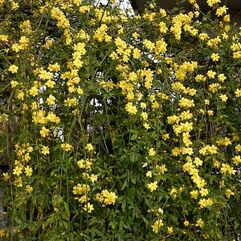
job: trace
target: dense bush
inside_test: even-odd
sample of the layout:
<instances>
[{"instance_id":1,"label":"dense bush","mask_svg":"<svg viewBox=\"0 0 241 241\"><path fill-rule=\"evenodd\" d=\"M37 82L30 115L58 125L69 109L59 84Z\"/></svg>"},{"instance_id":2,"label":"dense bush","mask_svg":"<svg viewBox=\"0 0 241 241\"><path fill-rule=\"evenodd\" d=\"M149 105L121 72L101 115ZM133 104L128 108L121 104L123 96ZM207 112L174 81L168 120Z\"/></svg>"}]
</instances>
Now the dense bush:
<instances>
[{"instance_id":1,"label":"dense bush","mask_svg":"<svg viewBox=\"0 0 241 241\"><path fill-rule=\"evenodd\" d=\"M181 8L168 12L153 5L140 16L122 10L112 1L105 5L98 4L94 1L68 0L8 0L0 0L0 45L1 97L1 163L10 169L2 173L1 187L4 191L4 205L8 222L0 233L5 240L31 241L36 240L56 241L101 240L133 241L150 240L240 240L241 211L240 198L241 131L241 89L240 76L241 52L240 31L235 24L231 24L228 10L217 0L207 0L211 12L203 15L194 0L189 0L193 10L188 12Z\"/></svg>"}]
</instances>

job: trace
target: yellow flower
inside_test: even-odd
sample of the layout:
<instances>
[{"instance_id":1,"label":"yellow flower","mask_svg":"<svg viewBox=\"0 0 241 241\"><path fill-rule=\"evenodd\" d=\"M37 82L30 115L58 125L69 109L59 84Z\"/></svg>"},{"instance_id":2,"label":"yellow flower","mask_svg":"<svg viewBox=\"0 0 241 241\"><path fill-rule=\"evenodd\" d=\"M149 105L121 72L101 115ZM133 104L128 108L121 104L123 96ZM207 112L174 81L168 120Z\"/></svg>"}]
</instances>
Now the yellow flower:
<instances>
[{"instance_id":1,"label":"yellow flower","mask_svg":"<svg viewBox=\"0 0 241 241\"><path fill-rule=\"evenodd\" d=\"M223 17L223 21L228 23L229 21L230 23L230 15L228 14Z\"/></svg>"},{"instance_id":2,"label":"yellow flower","mask_svg":"<svg viewBox=\"0 0 241 241\"><path fill-rule=\"evenodd\" d=\"M198 203L201 209L212 205L213 203L212 199L211 198L203 199L205 198L201 199L200 199Z\"/></svg>"},{"instance_id":3,"label":"yellow flower","mask_svg":"<svg viewBox=\"0 0 241 241\"><path fill-rule=\"evenodd\" d=\"M146 173L146 177L152 177L152 173L153 172L149 171Z\"/></svg>"},{"instance_id":4,"label":"yellow flower","mask_svg":"<svg viewBox=\"0 0 241 241\"><path fill-rule=\"evenodd\" d=\"M150 191L151 192L155 191L158 187L157 182L158 181L154 181L154 182L147 184L147 187Z\"/></svg>"},{"instance_id":5,"label":"yellow flower","mask_svg":"<svg viewBox=\"0 0 241 241\"><path fill-rule=\"evenodd\" d=\"M49 88L53 88L55 86L55 82L51 80L49 80L46 82L46 86Z\"/></svg>"},{"instance_id":6,"label":"yellow flower","mask_svg":"<svg viewBox=\"0 0 241 241\"><path fill-rule=\"evenodd\" d=\"M10 177L8 172L2 174L3 178L4 181L8 181Z\"/></svg>"},{"instance_id":7,"label":"yellow flower","mask_svg":"<svg viewBox=\"0 0 241 241\"><path fill-rule=\"evenodd\" d=\"M140 59L141 57L141 51L139 49L135 48L133 50L133 58L136 59Z\"/></svg>"},{"instance_id":8,"label":"yellow flower","mask_svg":"<svg viewBox=\"0 0 241 241\"><path fill-rule=\"evenodd\" d=\"M114 192L110 192L106 190L104 190L103 189L102 194L104 198L104 204L108 205L115 204L117 197L115 193Z\"/></svg>"},{"instance_id":9,"label":"yellow flower","mask_svg":"<svg viewBox=\"0 0 241 241\"><path fill-rule=\"evenodd\" d=\"M82 88L78 87L77 89L77 93L80 95L82 95L84 93Z\"/></svg>"},{"instance_id":10,"label":"yellow flower","mask_svg":"<svg viewBox=\"0 0 241 241\"><path fill-rule=\"evenodd\" d=\"M211 145L209 145L207 145L205 146L199 150L199 152L200 154L205 156L206 155L212 154L211 155L217 154L217 150L218 150L216 146L214 145L209 146Z\"/></svg>"},{"instance_id":11,"label":"yellow flower","mask_svg":"<svg viewBox=\"0 0 241 241\"><path fill-rule=\"evenodd\" d=\"M86 193L84 194L83 195L83 196L75 198L81 203L85 203L89 201L89 196L88 198L87 193Z\"/></svg>"},{"instance_id":12,"label":"yellow flower","mask_svg":"<svg viewBox=\"0 0 241 241\"><path fill-rule=\"evenodd\" d=\"M216 73L217 72L210 70L207 72L207 76L211 79L215 78Z\"/></svg>"},{"instance_id":13,"label":"yellow flower","mask_svg":"<svg viewBox=\"0 0 241 241\"><path fill-rule=\"evenodd\" d=\"M168 234L172 234L173 232L173 227L167 227L167 232Z\"/></svg>"},{"instance_id":14,"label":"yellow flower","mask_svg":"<svg viewBox=\"0 0 241 241\"><path fill-rule=\"evenodd\" d=\"M180 82L173 82L171 85L172 89L175 91L184 91L185 90L185 86Z\"/></svg>"},{"instance_id":15,"label":"yellow flower","mask_svg":"<svg viewBox=\"0 0 241 241\"><path fill-rule=\"evenodd\" d=\"M89 180L93 183L97 181L98 180L98 176L93 174L92 173L89 177Z\"/></svg>"},{"instance_id":16,"label":"yellow flower","mask_svg":"<svg viewBox=\"0 0 241 241\"><path fill-rule=\"evenodd\" d=\"M241 162L241 156L239 155L234 157L233 156L232 161L235 163L233 164L239 165Z\"/></svg>"},{"instance_id":17,"label":"yellow flower","mask_svg":"<svg viewBox=\"0 0 241 241\"><path fill-rule=\"evenodd\" d=\"M9 72L11 72L13 74L18 72L18 67L16 65L12 65L8 68Z\"/></svg>"},{"instance_id":18,"label":"yellow flower","mask_svg":"<svg viewBox=\"0 0 241 241\"><path fill-rule=\"evenodd\" d=\"M180 148L176 147L172 149L172 154L173 156L177 156L181 154L182 152L182 150Z\"/></svg>"},{"instance_id":19,"label":"yellow flower","mask_svg":"<svg viewBox=\"0 0 241 241\"><path fill-rule=\"evenodd\" d=\"M190 222L189 224L189 221L185 220L183 223L185 227L189 226Z\"/></svg>"},{"instance_id":20,"label":"yellow flower","mask_svg":"<svg viewBox=\"0 0 241 241\"><path fill-rule=\"evenodd\" d=\"M6 35L0 34L0 41L7 42L8 42L8 36ZM0 3L1 5L1 1Z\"/></svg>"},{"instance_id":21,"label":"yellow flower","mask_svg":"<svg viewBox=\"0 0 241 241\"><path fill-rule=\"evenodd\" d=\"M194 101L195 100L191 100L183 97L179 100L179 106L183 108L190 108L195 106Z\"/></svg>"},{"instance_id":22,"label":"yellow flower","mask_svg":"<svg viewBox=\"0 0 241 241\"><path fill-rule=\"evenodd\" d=\"M157 41L156 42L155 53L158 54L163 53L167 51L167 43L162 39Z\"/></svg>"},{"instance_id":23,"label":"yellow flower","mask_svg":"<svg viewBox=\"0 0 241 241\"><path fill-rule=\"evenodd\" d=\"M14 184L18 187L22 187L23 185L22 179L23 178L19 177L15 179L17 180L14 181Z\"/></svg>"},{"instance_id":24,"label":"yellow flower","mask_svg":"<svg viewBox=\"0 0 241 241\"><path fill-rule=\"evenodd\" d=\"M221 2L220 0L207 0L207 4L211 7L213 7L213 5L214 5Z\"/></svg>"},{"instance_id":25,"label":"yellow flower","mask_svg":"<svg viewBox=\"0 0 241 241\"><path fill-rule=\"evenodd\" d=\"M137 109L136 106L135 106L130 102L126 104L125 109L129 114L134 115L137 113Z\"/></svg>"},{"instance_id":26,"label":"yellow flower","mask_svg":"<svg viewBox=\"0 0 241 241\"><path fill-rule=\"evenodd\" d=\"M34 111L33 114L33 122L36 124L46 124L47 121L45 117L45 111L41 110L37 111Z\"/></svg>"},{"instance_id":27,"label":"yellow flower","mask_svg":"<svg viewBox=\"0 0 241 241\"><path fill-rule=\"evenodd\" d=\"M236 97L241 97L241 89L236 89L235 93Z\"/></svg>"},{"instance_id":28,"label":"yellow flower","mask_svg":"<svg viewBox=\"0 0 241 241\"><path fill-rule=\"evenodd\" d=\"M225 191L225 196L226 194L227 198L231 198L230 197L236 194L232 191L233 190L227 189Z\"/></svg>"},{"instance_id":29,"label":"yellow flower","mask_svg":"<svg viewBox=\"0 0 241 241\"><path fill-rule=\"evenodd\" d=\"M52 8L51 12L51 16L52 18L57 20L57 26L61 28L68 29L70 26L70 24L68 20L65 16L63 12L58 8L54 7L55 8Z\"/></svg>"},{"instance_id":30,"label":"yellow flower","mask_svg":"<svg viewBox=\"0 0 241 241\"><path fill-rule=\"evenodd\" d=\"M207 33L200 33L199 36L200 40L202 40L203 41L208 39L209 37Z\"/></svg>"},{"instance_id":31,"label":"yellow flower","mask_svg":"<svg viewBox=\"0 0 241 241\"><path fill-rule=\"evenodd\" d=\"M228 99L227 95L223 94L219 96L222 102L226 102Z\"/></svg>"},{"instance_id":32,"label":"yellow flower","mask_svg":"<svg viewBox=\"0 0 241 241\"><path fill-rule=\"evenodd\" d=\"M61 148L65 151L67 152L71 150L72 150L73 147L71 147L73 146L67 143L63 143L62 145L61 143Z\"/></svg>"},{"instance_id":33,"label":"yellow flower","mask_svg":"<svg viewBox=\"0 0 241 241\"><path fill-rule=\"evenodd\" d=\"M40 135L43 137L47 137L48 136L50 131L48 131L50 130L45 127L42 127L40 131Z\"/></svg>"},{"instance_id":34,"label":"yellow flower","mask_svg":"<svg viewBox=\"0 0 241 241\"><path fill-rule=\"evenodd\" d=\"M45 80L51 80L53 77L53 73L47 71L42 69L40 69L39 74L40 75L38 75L40 79Z\"/></svg>"},{"instance_id":35,"label":"yellow flower","mask_svg":"<svg viewBox=\"0 0 241 241\"><path fill-rule=\"evenodd\" d=\"M238 152L241 152L241 145L239 144L235 146L235 150Z\"/></svg>"},{"instance_id":36,"label":"yellow flower","mask_svg":"<svg viewBox=\"0 0 241 241\"><path fill-rule=\"evenodd\" d=\"M15 168L13 170L13 174L17 176L21 176L19 175L22 174L23 167L21 166L23 165L19 165L15 166Z\"/></svg>"},{"instance_id":37,"label":"yellow flower","mask_svg":"<svg viewBox=\"0 0 241 241\"><path fill-rule=\"evenodd\" d=\"M158 233L161 228L164 224L163 225L163 220L161 219L157 219L159 220L156 220L152 226L151 226L154 233Z\"/></svg>"},{"instance_id":38,"label":"yellow flower","mask_svg":"<svg viewBox=\"0 0 241 241\"><path fill-rule=\"evenodd\" d=\"M208 114L209 116L213 116L213 111L212 110L208 110Z\"/></svg>"},{"instance_id":39,"label":"yellow flower","mask_svg":"<svg viewBox=\"0 0 241 241\"><path fill-rule=\"evenodd\" d=\"M217 145L222 146L228 146L232 144L232 143L230 139L231 138L225 137L223 138L219 139L221 140L216 141Z\"/></svg>"},{"instance_id":40,"label":"yellow flower","mask_svg":"<svg viewBox=\"0 0 241 241\"><path fill-rule=\"evenodd\" d=\"M30 193L33 191L33 187L29 185L26 185L26 190L29 194Z\"/></svg>"},{"instance_id":41,"label":"yellow flower","mask_svg":"<svg viewBox=\"0 0 241 241\"><path fill-rule=\"evenodd\" d=\"M18 82L13 80L10 82L12 88L15 88L18 84Z\"/></svg>"},{"instance_id":42,"label":"yellow flower","mask_svg":"<svg viewBox=\"0 0 241 241\"><path fill-rule=\"evenodd\" d=\"M43 155L47 155L51 152L49 152L49 147L45 146L43 146L41 150L41 152Z\"/></svg>"},{"instance_id":43,"label":"yellow flower","mask_svg":"<svg viewBox=\"0 0 241 241\"><path fill-rule=\"evenodd\" d=\"M83 42L76 44L75 46L74 44L74 49L75 53L73 55L74 58L79 58L83 55L86 54L85 43L81 43Z\"/></svg>"},{"instance_id":44,"label":"yellow flower","mask_svg":"<svg viewBox=\"0 0 241 241\"><path fill-rule=\"evenodd\" d=\"M208 189L202 188L201 189L199 192L202 197L205 196L207 196L209 192L208 193Z\"/></svg>"},{"instance_id":45,"label":"yellow flower","mask_svg":"<svg viewBox=\"0 0 241 241\"><path fill-rule=\"evenodd\" d=\"M165 22L160 22L159 25L159 29L160 33L166 33L168 29Z\"/></svg>"},{"instance_id":46,"label":"yellow flower","mask_svg":"<svg viewBox=\"0 0 241 241\"><path fill-rule=\"evenodd\" d=\"M78 101L77 98L66 98L68 99L64 100L64 104L69 107L73 107L77 105Z\"/></svg>"},{"instance_id":47,"label":"yellow flower","mask_svg":"<svg viewBox=\"0 0 241 241\"><path fill-rule=\"evenodd\" d=\"M190 194L193 199L197 199L197 198L199 194L197 190L194 190L190 192Z\"/></svg>"},{"instance_id":48,"label":"yellow flower","mask_svg":"<svg viewBox=\"0 0 241 241\"><path fill-rule=\"evenodd\" d=\"M109 191L105 189L106 190L102 190L102 192L97 194L96 196L96 200L102 203L104 205L102 206L108 205L112 205L112 204L114 205L117 199L117 195L113 192L109 192Z\"/></svg>"},{"instance_id":49,"label":"yellow flower","mask_svg":"<svg viewBox=\"0 0 241 241\"><path fill-rule=\"evenodd\" d=\"M52 72L55 72L60 71L60 65L57 63L53 64L51 64L48 66L48 70Z\"/></svg>"},{"instance_id":50,"label":"yellow flower","mask_svg":"<svg viewBox=\"0 0 241 241\"><path fill-rule=\"evenodd\" d=\"M154 148L150 148L148 152L149 156L155 156L156 154L156 150L155 152Z\"/></svg>"},{"instance_id":51,"label":"yellow flower","mask_svg":"<svg viewBox=\"0 0 241 241\"><path fill-rule=\"evenodd\" d=\"M145 129L149 130L150 129L150 125L148 123L144 123L143 125Z\"/></svg>"},{"instance_id":52,"label":"yellow flower","mask_svg":"<svg viewBox=\"0 0 241 241\"><path fill-rule=\"evenodd\" d=\"M82 160L77 161L77 164L79 168L84 169L91 169L91 168L93 164L92 160L90 159L85 160L81 159Z\"/></svg>"},{"instance_id":53,"label":"yellow flower","mask_svg":"<svg viewBox=\"0 0 241 241\"><path fill-rule=\"evenodd\" d=\"M47 117L46 117L48 121L58 124L60 122L60 118L57 116L52 112L48 113Z\"/></svg>"},{"instance_id":54,"label":"yellow flower","mask_svg":"<svg viewBox=\"0 0 241 241\"><path fill-rule=\"evenodd\" d=\"M162 8L160 8L159 13L161 17L166 17L167 15L166 10Z\"/></svg>"},{"instance_id":55,"label":"yellow flower","mask_svg":"<svg viewBox=\"0 0 241 241\"><path fill-rule=\"evenodd\" d=\"M220 42L221 44L221 40L219 36L218 37L208 40L207 45L210 47L214 47L218 45Z\"/></svg>"},{"instance_id":56,"label":"yellow flower","mask_svg":"<svg viewBox=\"0 0 241 241\"><path fill-rule=\"evenodd\" d=\"M167 132L167 134L163 134L162 137L162 139L166 141L167 140L171 137L170 136Z\"/></svg>"},{"instance_id":57,"label":"yellow flower","mask_svg":"<svg viewBox=\"0 0 241 241\"><path fill-rule=\"evenodd\" d=\"M28 32L30 31L31 33L32 29L31 31L32 26L31 28L31 22L28 20L27 20L23 21L23 22L19 24L20 29L24 32L30 33Z\"/></svg>"},{"instance_id":58,"label":"yellow flower","mask_svg":"<svg viewBox=\"0 0 241 241\"><path fill-rule=\"evenodd\" d=\"M140 35L136 32L135 31L132 35L132 37L136 39L140 37Z\"/></svg>"},{"instance_id":59,"label":"yellow flower","mask_svg":"<svg viewBox=\"0 0 241 241\"><path fill-rule=\"evenodd\" d=\"M92 203L91 205L88 201L88 204L87 202L83 208L84 211L90 213L94 210L94 207Z\"/></svg>"},{"instance_id":60,"label":"yellow flower","mask_svg":"<svg viewBox=\"0 0 241 241\"><path fill-rule=\"evenodd\" d=\"M85 147L85 149L89 152L93 151L94 149L93 145L90 143L88 143Z\"/></svg>"},{"instance_id":61,"label":"yellow flower","mask_svg":"<svg viewBox=\"0 0 241 241\"><path fill-rule=\"evenodd\" d=\"M219 61L220 57L219 54L215 53L212 53L211 58L214 62L215 62Z\"/></svg>"},{"instance_id":62,"label":"yellow flower","mask_svg":"<svg viewBox=\"0 0 241 241\"><path fill-rule=\"evenodd\" d=\"M29 43L29 39L25 36L22 36L19 41L19 43L21 47L21 49L26 49L27 48Z\"/></svg>"},{"instance_id":63,"label":"yellow flower","mask_svg":"<svg viewBox=\"0 0 241 241\"><path fill-rule=\"evenodd\" d=\"M11 3L11 9L13 10L17 10L19 8L19 4L13 1Z\"/></svg>"},{"instance_id":64,"label":"yellow flower","mask_svg":"<svg viewBox=\"0 0 241 241\"><path fill-rule=\"evenodd\" d=\"M77 185L73 187L73 192L75 195L79 195L88 193L90 190L90 186L87 184L80 184L78 183Z\"/></svg>"},{"instance_id":65,"label":"yellow flower","mask_svg":"<svg viewBox=\"0 0 241 241\"><path fill-rule=\"evenodd\" d=\"M165 164L161 165L160 166L158 165L157 164L156 168L158 172L159 175L160 173L160 175L165 173L168 169L167 169Z\"/></svg>"},{"instance_id":66,"label":"yellow flower","mask_svg":"<svg viewBox=\"0 0 241 241\"><path fill-rule=\"evenodd\" d=\"M197 166L202 166L203 162L200 158L196 157L194 160L194 164Z\"/></svg>"},{"instance_id":67,"label":"yellow flower","mask_svg":"<svg viewBox=\"0 0 241 241\"><path fill-rule=\"evenodd\" d=\"M48 106L53 105L55 104L55 102L56 98L51 94L50 94L46 100L47 105L50 105Z\"/></svg>"},{"instance_id":68,"label":"yellow flower","mask_svg":"<svg viewBox=\"0 0 241 241\"><path fill-rule=\"evenodd\" d=\"M141 116L143 120L147 120L148 119L148 115L147 112L143 112L142 111Z\"/></svg>"},{"instance_id":69,"label":"yellow flower","mask_svg":"<svg viewBox=\"0 0 241 241\"><path fill-rule=\"evenodd\" d=\"M31 177L33 172L32 168L28 166L25 167L25 172L26 176Z\"/></svg>"},{"instance_id":70,"label":"yellow flower","mask_svg":"<svg viewBox=\"0 0 241 241\"><path fill-rule=\"evenodd\" d=\"M225 6L221 6L223 7L219 7L216 11L216 15L219 17L222 16L227 13L228 8Z\"/></svg>"},{"instance_id":71,"label":"yellow flower","mask_svg":"<svg viewBox=\"0 0 241 241\"><path fill-rule=\"evenodd\" d=\"M206 77L204 75L200 74L198 74L195 78L196 81L199 82L205 82L206 81Z\"/></svg>"},{"instance_id":72,"label":"yellow flower","mask_svg":"<svg viewBox=\"0 0 241 241\"><path fill-rule=\"evenodd\" d=\"M200 217L196 222L195 226L198 227L202 228L204 225L204 223L202 219Z\"/></svg>"},{"instance_id":73,"label":"yellow flower","mask_svg":"<svg viewBox=\"0 0 241 241\"><path fill-rule=\"evenodd\" d=\"M219 74L218 76L218 80L221 82L223 82L228 78L223 74Z\"/></svg>"},{"instance_id":74,"label":"yellow flower","mask_svg":"<svg viewBox=\"0 0 241 241\"><path fill-rule=\"evenodd\" d=\"M236 171L235 171L233 167L232 167L228 164L223 163L221 169L221 173L223 173L225 175L234 175Z\"/></svg>"},{"instance_id":75,"label":"yellow flower","mask_svg":"<svg viewBox=\"0 0 241 241\"><path fill-rule=\"evenodd\" d=\"M102 41L108 42L108 38L109 34L108 36L107 31L108 28L106 24L101 24L101 25L95 32L93 36L93 39L95 39L99 42L104 42ZM117 40L118 38L117 42L120 38L118 37Z\"/></svg>"},{"instance_id":76,"label":"yellow flower","mask_svg":"<svg viewBox=\"0 0 241 241\"><path fill-rule=\"evenodd\" d=\"M143 45L150 51L154 50L155 46L156 45L149 40L145 39L144 38Z\"/></svg>"},{"instance_id":77,"label":"yellow flower","mask_svg":"<svg viewBox=\"0 0 241 241\"><path fill-rule=\"evenodd\" d=\"M172 188L170 191L170 194L173 198L174 200L177 196L177 189L176 188Z\"/></svg>"},{"instance_id":78,"label":"yellow flower","mask_svg":"<svg viewBox=\"0 0 241 241\"><path fill-rule=\"evenodd\" d=\"M54 41L53 39L48 39L47 41L46 39L45 45L44 43L43 48L49 49L52 45L53 45Z\"/></svg>"},{"instance_id":79,"label":"yellow flower","mask_svg":"<svg viewBox=\"0 0 241 241\"><path fill-rule=\"evenodd\" d=\"M17 93L17 98L18 100L22 100L23 102L25 95L25 93L21 90L20 89Z\"/></svg>"},{"instance_id":80,"label":"yellow flower","mask_svg":"<svg viewBox=\"0 0 241 241\"><path fill-rule=\"evenodd\" d=\"M31 96L37 96L38 94L38 90L37 86L34 86L30 88L29 93Z\"/></svg>"},{"instance_id":81,"label":"yellow flower","mask_svg":"<svg viewBox=\"0 0 241 241\"><path fill-rule=\"evenodd\" d=\"M91 8L87 5L88 6L80 6L79 10L81 13L85 13L89 11L90 9ZM73 0L76 1L78 0Z\"/></svg>"}]
</instances>

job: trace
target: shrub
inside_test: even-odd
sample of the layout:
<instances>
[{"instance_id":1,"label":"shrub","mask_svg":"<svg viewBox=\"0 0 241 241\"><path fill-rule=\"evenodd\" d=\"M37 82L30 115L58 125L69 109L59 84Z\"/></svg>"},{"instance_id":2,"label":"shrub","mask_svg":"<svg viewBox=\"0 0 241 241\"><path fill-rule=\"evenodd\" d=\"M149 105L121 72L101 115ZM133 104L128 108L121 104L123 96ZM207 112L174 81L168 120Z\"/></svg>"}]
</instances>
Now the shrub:
<instances>
[{"instance_id":1,"label":"shrub","mask_svg":"<svg viewBox=\"0 0 241 241\"><path fill-rule=\"evenodd\" d=\"M124 11L110 0L105 6L92 1L69 0L7 1L1 0L0 55L2 107L1 114L1 148L2 164L9 164L9 171L1 173L8 224L0 233L7 240L74 240L199 240L238 240L240 233L240 174L241 152L240 113L241 93L240 76L241 52L240 31L236 25L230 23L228 9L217 1L207 1L211 11L205 15L200 11L195 1L191 1L193 9L188 12L181 8L168 12L152 4L141 16Z\"/></svg>"}]
</instances>

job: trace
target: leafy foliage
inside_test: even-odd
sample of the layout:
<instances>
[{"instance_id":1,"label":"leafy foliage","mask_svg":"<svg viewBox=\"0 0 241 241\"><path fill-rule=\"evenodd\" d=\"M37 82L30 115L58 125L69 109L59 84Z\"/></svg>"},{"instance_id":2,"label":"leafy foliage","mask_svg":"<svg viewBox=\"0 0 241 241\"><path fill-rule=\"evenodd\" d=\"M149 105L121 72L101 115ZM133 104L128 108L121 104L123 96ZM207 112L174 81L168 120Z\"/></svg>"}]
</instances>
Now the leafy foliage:
<instances>
[{"instance_id":1,"label":"leafy foliage","mask_svg":"<svg viewBox=\"0 0 241 241\"><path fill-rule=\"evenodd\" d=\"M83 240L139 240L240 240L240 183L241 145L240 120L241 86L240 80L241 46L240 31L236 25L230 22L228 11L218 0L207 0L211 12L204 15L194 0L188 1L192 8L189 12L181 7L168 12L151 4L142 15L134 15L130 12L121 10L119 4L109 1L105 6L92 1L68 0L8 1L0 0L0 24L1 114L1 164L5 168L1 174L7 223L0 233L7 240L64 240L74 241Z\"/></svg>"}]
</instances>

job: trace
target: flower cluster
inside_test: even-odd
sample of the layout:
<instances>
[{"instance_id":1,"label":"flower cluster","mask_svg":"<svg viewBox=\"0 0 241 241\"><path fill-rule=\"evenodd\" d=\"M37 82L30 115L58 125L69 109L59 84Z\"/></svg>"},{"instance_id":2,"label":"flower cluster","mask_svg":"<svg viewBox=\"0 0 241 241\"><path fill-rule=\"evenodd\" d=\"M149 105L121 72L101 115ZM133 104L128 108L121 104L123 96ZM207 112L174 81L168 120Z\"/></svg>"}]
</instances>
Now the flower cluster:
<instances>
[{"instance_id":1,"label":"flower cluster","mask_svg":"<svg viewBox=\"0 0 241 241\"><path fill-rule=\"evenodd\" d=\"M13 174L14 182L15 185L20 188L25 188L25 190L29 193L33 192L33 187L29 184L30 178L31 178L33 174L33 170L31 162L31 154L34 150L32 146L28 143L24 144L21 145L21 146L17 144L15 147L16 149L16 155L17 159L14 161L14 165L12 173Z\"/></svg>"}]
</instances>

